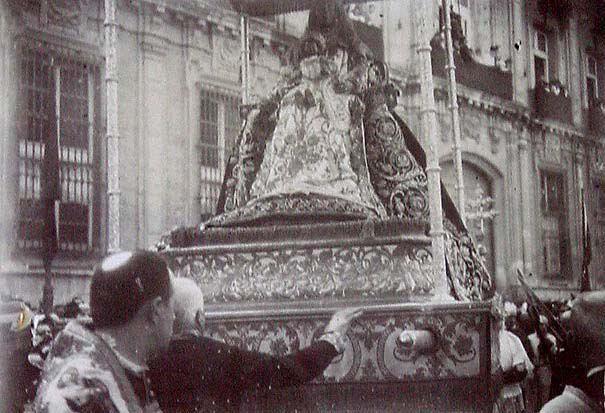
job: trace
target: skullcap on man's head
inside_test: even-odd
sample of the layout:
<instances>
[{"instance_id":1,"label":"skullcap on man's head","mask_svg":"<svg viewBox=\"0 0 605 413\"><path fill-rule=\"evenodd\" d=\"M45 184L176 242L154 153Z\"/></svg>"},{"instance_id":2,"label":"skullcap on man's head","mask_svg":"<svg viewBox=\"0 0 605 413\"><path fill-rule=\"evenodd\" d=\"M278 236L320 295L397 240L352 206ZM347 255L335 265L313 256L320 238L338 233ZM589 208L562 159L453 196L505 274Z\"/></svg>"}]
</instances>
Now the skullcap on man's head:
<instances>
[{"instance_id":1,"label":"skullcap on man's head","mask_svg":"<svg viewBox=\"0 0 605 413\"><path fill-rule=\"evenodd\" d=\"M144 303L157 297L168 299L171 293L170 275L166 261L156 252L143 250L116 253L106 257L100 264L95 267L90 290L90 307L94 325L98 327L115 326L123 324L132 319Z\"/></svg>"}]
</instances>

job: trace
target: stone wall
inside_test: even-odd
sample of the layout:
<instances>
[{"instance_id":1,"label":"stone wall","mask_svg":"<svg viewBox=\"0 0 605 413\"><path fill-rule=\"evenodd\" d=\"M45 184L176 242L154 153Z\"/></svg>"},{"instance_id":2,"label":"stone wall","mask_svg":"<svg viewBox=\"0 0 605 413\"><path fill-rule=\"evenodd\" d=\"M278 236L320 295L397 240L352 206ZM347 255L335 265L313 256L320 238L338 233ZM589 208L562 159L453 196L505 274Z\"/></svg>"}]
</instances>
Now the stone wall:
<instances>
[{"instance_id":1,"label":"stone wall","mask_svg":"<svg viewBox=\"0 0 605 413\"><path fill-rule=\"evenodd\" d=\"M239 17L232 11L219 8L217 2L197 2L195 7L183 8L180 3L132 2L118 1L117 18L118 29L117 58L119 145L120 249L153 247L165 233L177 226L198 224L200 220L200 102L202 91L213 91L236 97L240 96L239 73L240 60ZM102 144L98 149L103 153L98 176L101 204L97 206L101 224L99 248L90 256L80 260L55 259L53 265L56 272L55 303L67 301L73 295L86 296L88 281L93 265L106 251L107 211L107 164L105 130L106 112L104 53L103 1L77 2L75 17L60 8L64 15L43 16L34 8L2 2L0 84L9 97L0 103L4 108L0 120L2 128L1 151L2 184L1 247L3 292L36 303L40 300L43 277L40 273L42 266L40 259L13 254L18 196L16 184L18 171L16 121L17 77L14 73L19 40L24 37L52 43L61 50L81 50L98 57L101 73L100 131ZM276 32L275 25L268 21L251 19L252 95L256 99L268 93L278 77L280 64L279 53L283 53L291 37Z\"/></svg>"},{"instance_id":2,"label":"stone wall","mask_svg":"<svg viewBox=\"0 0 605 413\"><path fill-rule=\"evenodd\" d=\"M567 25L561 25L556 40L560 55L556 69L567 90L570 102L569 112L557 117L550 113L538 117L540 106L534 103L533 56L532 45L534 26L544 20L547 27L555 28L559 23L551 17L540 16L529 1L515 0L509 2L486 1L474 4L468 12L472 19L467 28L467 43L477 61L484 64L494 64L494 50L490 51L491 46L497 46L497 56L504 61L511 59L507 66L513 73L513 100L503 100L481 90L471 89L458 83L458 98L463 162L479 168L491 180L496 215L493 219L495 254L495 276L498 286L513 291L517 288L516 268L530 273L529 282L549 298L564 297L578 288L583 255L581 232L581 206L580 187L585 186L587 195L588 220L591 228L593 258L590 269L596 287L603 285L602 258L595 248L603 246L603 213L598 213L595 188L601 184L602 175L594 167L589 172L590 156L598 157L603 137L587 127L588 113L585 106L584 61L587 50L599 49L586 27L590 22L590 13L581 7L573 13ZM544 246L540 215L540 171L552 171L563 175L566 208L565 225L569 253L568 274L561 279L544 277ZM400 82L403 92L398 112L420 138L424 139L419 123L421 106L415 50L417 43L413 35L404 36L407 25L391 35L392 43L399 46L391 64L402 71L394 70L396 81ZM453 157L453 144L448 95L448 84L445 78L435 77L436 108L440 132L440 158L443 167L451 164ZM400 21L413 22L415 13L412 7L394 12L387 20L393 28ZM439 2L435 1L433 6L436 21Z\"/></svg>"},{"instance_id":3,"label":"stone wall","mask_svg":"<svg viewBox=\"0 0 605 413\"><path fill-rule=\"evenodd\" d=\"M548 288L574 290L582 260L579 188L583 184L587 192L593 249L592 273L596 275L605 264L597 251L605 244L605 225L596 210L598 201L594 187L605 182L602 165L602 133L589 130L585 102L583 63L587 49L598 47L587 29L591 15L582 9L573 14L567 33L569 52L566 70L572 114L570 124L551 119L540 119L533 115L531 45L534 12L528 0L495 1L478 2L469 13L475 20L469 28L469 46L481 63L492 63L491 45L496 45L499 59L510 60L513 83L513 99L507 102L480 91L459 86L463 160L481 169L491 180L495 206L494 231L496 279L507 279L501 284L515 286L515 268L537 274L529 281ZM121 249L153 246L162 234L179 225L196 225L200 220L201 191L199 153L201 92L210 90L239 97L239 17L216 1L194 2L118 1L118 101L120 148L120 223ZM0 86L6 99L0 100L0 168L3 177L0 183L0 253L2 281L9 293L23 292L24 284L17 278L28 273L35 279L41 267L41 260L13 255L18 173L16 117L19 110L16 57L18 39L28 38L44 41L61 49L85 53L98 61L104 79L104 13L102 1L76 1L75 12L44 16L15 2L2 1L0 19ZM391 67L391 75L404 91L398 112L422 141L419 118L420 108L416 52L415 8L413 0L406 0L384 6L385 56ZM539 204L538 170L545 168L565 173L572 278L560 283L540 278L543 246L536 216ZM278 78L281 54L292 37L279 31L274 21L251 19L252 96L254 100L267 93ZM77 274L85 280L97 258L106 252L107 224L105 143L99 173L99 244L93 255L84 260L60 260L54 263L59 274ZM452 159L452 139L448 136L449 122L445 79L436 78L438 116L440 127L440 158L447 163ZM105 142L106 100L103 83L100 98L101 141ZM434 29L438 31L438 0L434 0ZM27 301L38 302L38 293L32 289ZM284 25L300 34L300 29L287 20Z\"/></svg>"}]
</instances>

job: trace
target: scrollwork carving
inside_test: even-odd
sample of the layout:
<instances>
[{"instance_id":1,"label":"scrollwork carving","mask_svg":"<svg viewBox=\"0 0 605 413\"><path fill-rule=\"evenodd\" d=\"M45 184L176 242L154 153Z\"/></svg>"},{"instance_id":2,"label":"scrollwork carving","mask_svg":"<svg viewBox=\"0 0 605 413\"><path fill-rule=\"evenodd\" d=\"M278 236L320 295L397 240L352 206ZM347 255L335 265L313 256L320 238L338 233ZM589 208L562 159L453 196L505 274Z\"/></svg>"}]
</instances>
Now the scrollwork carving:
<instances>
[{"instance_id":1,"label":"scrollwork carving","mask_svg":"<svg viewBox=\"0 0 605 413\"><path fill-rule=\"evenodd\" d=\"M399 318L388 321L377 344L378 366L385 377L395 380L404 378L419 379L453 377L463 375L475 375L478 370L479 338L476 319L462 316L439 315L441 316L420 316ZM436 351L431 353L423 354L401 348L396 342L397 338L403 330L426 329L434 332L438 343Z\"/></svg>"},{"instance_id":2,"label":"scrollwork carving","mask_svg":"<svg viewBox=\"0 0 605 413\"><path fill-rule=\"evenodd\" d=\"M192 278L205 288L207 302L258 301L269 299L285 300L330 297L390 296L405 294L425 295L430 293L434 285L430 273L432 257L426 247L414 246L403 248L392 245L305 249L289 249L243 253L222 253L199 255L185 255L172 258L171 266L177 275Z\"/></svg>"},{"instance_id":3,"label":"scrollwork carving","mask_svg":"<svg viewBox=\"0 0 605 413\"><path fill-rule=\"evenodd\" d=\"M345 339L345 352L337 357L316 382L330 383L390 381L440 379L477 376L480 372L481 336L481 323L485 321L480 314L470 315L461 313L453 314L429 312L425 314L394 313L388 316L366 316L352 325ZM224 321L209 324L207 330L210 336L241 348L277 355L283 355L307 346L322 334L326 321L314 319L295 318L286 320L241 321L236 322ZM438 340L438 347L434 353L422 354L402 350L396 343L397 337L405 329L428 329L434 332Z\"/></svg>"},{"instance_id":4,"label":"scrollwork carving","mask_svg":"<svg viewBox=\"0 0 605 413\"><path fill-rule=\"evenodd\" d=\"M367 130L366 141L368 164L371 180L377 194L387 209L388 215L405 218L416 219L428 219L428 193L426 175L406 146L400 128L384 103L371 111L365 123Z\"/></svg>"},{"instance_id":5,"label":"scrollwork carving","mask_svg":"<svg viewBox=\"0 0 605 413\"><path fill-rule=\"evenodd\" d=\"M493 291L491 278L484 265L481 257L468 232L458 231L450 222L446 221L445 244L447 269L450 276L448 278L456 298L460 300L467 301L483 300Z\"/></svg>"}]
</instances>

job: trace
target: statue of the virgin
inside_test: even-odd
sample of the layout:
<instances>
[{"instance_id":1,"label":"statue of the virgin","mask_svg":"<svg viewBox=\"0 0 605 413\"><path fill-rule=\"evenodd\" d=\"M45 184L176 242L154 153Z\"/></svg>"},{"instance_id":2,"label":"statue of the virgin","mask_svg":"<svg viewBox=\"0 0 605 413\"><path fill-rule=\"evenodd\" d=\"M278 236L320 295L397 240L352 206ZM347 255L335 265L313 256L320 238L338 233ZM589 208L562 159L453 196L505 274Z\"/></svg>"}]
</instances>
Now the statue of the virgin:
<instances>
[{"instance_id":1,"label":"statue of the virgin","mask_svg":"<svg viewBox=\"0 0 605 413\"><path fill-rule=\"evenodd\" d=\"M387 65L373 58L371 51L357 36L341 2L332 0L314 3L310 11L307 29L299 43L290 54L288 69L268 98L249 109L236 146L227 166L216 215L201 225L201 229L216 227L278 225L355 220L379 220L395 218L428 222L429 215L425 153L415 137L393 110L396 103L396 92L389 80ZM492 290L491 280L453 203L442 186L445 217L447 266L454 295L461 299L480 299Z\"/></svg>"},{"instance_id":2,"label":"statue of the virgin","mask_svg":"<svg viewBox=\"0 0 605 413\"><path fill-rule=\"evenodd\" d=\"M268 99L251 110L247 117L238 145L227 170L216 216L206 223L211 226L260 224L267 219L285 221L367 219L381 219L393 215L392 200L381 199L377 191L379 185L374 181L379 177L369 164L368 150L374 149L368 134L369 121L374 121L378 112L387 117L390 124L380 124L395 135L398 129L386 106L387 78L386 66L372 59L372 54L364 43L359 40L341 4L335 1L326 1L311 8L307 30L291 56L289 71ZM425 177L421 169L415 165L413 178ZM427 207L424 203L417 215L419 219ZM412 157L408 156L408 166L412 166Z\"/></svg>"}]
</instances>

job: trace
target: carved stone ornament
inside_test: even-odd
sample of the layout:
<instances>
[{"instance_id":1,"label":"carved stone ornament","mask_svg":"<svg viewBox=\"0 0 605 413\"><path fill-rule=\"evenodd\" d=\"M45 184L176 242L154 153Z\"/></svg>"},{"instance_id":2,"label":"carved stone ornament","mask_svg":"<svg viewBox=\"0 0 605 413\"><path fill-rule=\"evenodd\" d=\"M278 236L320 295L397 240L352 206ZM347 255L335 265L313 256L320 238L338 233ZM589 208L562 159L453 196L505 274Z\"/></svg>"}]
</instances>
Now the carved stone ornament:
<instances>
[{"instance_id":1,"label":"carved stone ornament","mask_svg":"<svg viewBox=\"0 0 605 413\"><path fill-rule=\"evenodd\" d=\"M482 122L474 111L465 111L464 116L461 120L461 140L470 139L474 140L479 145L481 141L481 135L485 129L481 126Z\"/></svg>"},{"instance_id":2,"label":"carved stone ornament","mask_svg":"<svg viewBox=\"0 0 605 413\"><path fill-rule=\"evenodd\" d=\"M216 36L217 40L215 43L216 50L215 51L215 62L222 68L226 68L237 71L240 63L239 60L240 59L239 52L239 46L235 39L233 39L225 33L221 35Z\"/></svg>"},{"instance_id":3,"label":"carved stone ornament","mask_svg":"<svg viewBox=\"0 0 605 413\"><path fill-rule=\"evenodd\" d=\"M549 134L549 136L546 136L545 143L545 157L548 161L560 163L562 159L561 158L561 138L556 134Z\"/></svg>"},{"instance_id":4,"label":"carved stone ornament","mask_svg":"<svg viewBox=\"0 0 605 413\"><path fill-rule=\"evenodd\" d=\"M601 146L597 146L594 150L594 160L595 161L591 162L593 170L598 173L605 173L605 149Z\"/></svg>"},{"instance_id":5,"label":"carved stone ornament","mask_svg":"<svg viewBox=\"0 0 605 413\"><path fill-rule=\"evenodd\" d=\"M492 154L497 154L498 152L499 146L501 141L504 134L502 131L494 127L490 127L489 130L489 134L491 150Z\"/></svg>"},{"instance_id":6,"label":"carved stone ornament","mask_svg":"<svg viewBox=\"0 0 605 413\"><path fill-rule=\"evenodd\" d=\"M82 19L84 11L85 0L45 0L47 4L47 16L49 24L76 29L82 24Z\"/></svg>"},{"instance_id":7,"label":"carved stone ornament","mask_svg":"<svg viewBox=\"0 0 605 413\"><path fill-rule=\"evenodd\" d=\"M332 363L315 382L320 383L371 382L375 381L386 382L473 377L479 375L481 363L487 362L481 356L481 324L486 322L485 315L478 314L444 313L431 312L420 314L393 312L389 315L370 315L354 323L345 338L345 352L334 359ZM322 320L301 318L293 320L233 321L224 320L207 324L207 332L212 337L241 348L282 356L307 346L321 335L326 321ZM426 329L434 332L439 339L436 352L424 354L402 349L397 343L397 339L402 330Z\"/></svg>"}]
</instances>

